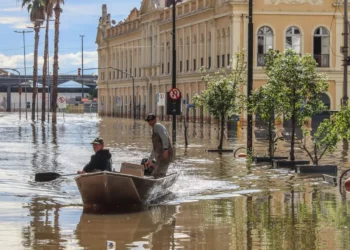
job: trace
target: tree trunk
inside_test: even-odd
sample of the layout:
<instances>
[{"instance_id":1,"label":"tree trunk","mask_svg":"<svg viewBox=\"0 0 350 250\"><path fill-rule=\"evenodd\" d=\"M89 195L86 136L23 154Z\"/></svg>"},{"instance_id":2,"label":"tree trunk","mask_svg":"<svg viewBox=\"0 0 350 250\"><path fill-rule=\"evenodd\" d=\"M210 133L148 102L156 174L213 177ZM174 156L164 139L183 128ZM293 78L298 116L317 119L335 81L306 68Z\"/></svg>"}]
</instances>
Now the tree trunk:
<instances>
[{"instance_id":1,"label":"tree trunk","mask_svg":"<svg viewBox=\"0 0 350 250\"><path fill-rule=\"evenodd\" d=\"M47 72L48 62L47 64L48 56L48 41L49 23L49 18L47 15L46 22L45 39L44 58L43 70L42 87L42 122L46 121L45 120L46 104L46 88Z\"/></svg>"},{"instance_id":2,"label":"tree trunk","mask_svg":"<svg viewBox=\"0 0 350 250\"><path fill-rule=\"evenodd\" d=\"M295 160L294 152L295 138L295 132L296 120L295 109L293 109L293 114L291 118L292 124L291 142L290 156L290 160L293 161Z\"/></svg>"},{"instance_id":3,"label":"tree trunk","mask_svg":"<svg viewBox=\"0 0 350 250\"><path fill-rule=\"evenodd\" d=\"M223 145L224 130L225 124L225 115L221 115L220 120L221 118L220 129L220 142L218 148L219 149L221 150Z\"/></svg>"},{"instance_id":4,"label":"tree trunk","mask_svg":"<svg viewBox=\"0 0 350 250\"><path fill-rule=\"evenodd\" d=\"M35 121L35 112L36 102L36 98L38 91L37 86L38 72L37 74L38 66L37 68L38 60L38 53L39 37L40 25L38 25L35 22L34 26L35 36L34 57L33 68L33 86L32 105L32 120Z\"/></svg>"},{"instance_id":5,"label":"tree trunk","mask_svg":"<svg viewBox=\"0 0 350 250\"><path fill-rule=\"evenodd\" d=\"M272 126L273 119L271 118L268 123L268 132L269 148L269 156L271 159L274 155L274 140L272 130L273 124Z\"/></svg>"},{"instance_id":6,"label":"tree trunk","mask_svg":"<svg viewBox=\"0 0 350 250\"><path fill-rule=\"evenodd\" d=\"M52 103L52 123L55 124L57 123L57 112L56 114L57 106L57 96L58 76L58 55L59 47L58 49L59 37L59 31L60 15L61 11L60 4L60 0L57 0L56 5L54 9L55 15L55 27L54 48L54 54L53 75L53 82Z\"/></svg>"}]
</instances>

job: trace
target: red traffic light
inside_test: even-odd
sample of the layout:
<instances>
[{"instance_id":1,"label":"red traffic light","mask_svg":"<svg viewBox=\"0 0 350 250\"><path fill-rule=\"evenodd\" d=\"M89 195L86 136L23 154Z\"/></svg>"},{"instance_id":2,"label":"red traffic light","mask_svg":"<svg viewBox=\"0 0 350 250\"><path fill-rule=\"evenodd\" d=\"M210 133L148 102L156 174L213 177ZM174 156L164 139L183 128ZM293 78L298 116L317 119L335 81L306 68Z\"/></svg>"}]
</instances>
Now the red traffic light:
<instances>
[{"instance_id":1,"label":"red traffic light","mask_svg":"<svg viewBox=\"0 0 350 250\"><path fill-rule=\"evenodd\" d=\"M82 75L81 74L81 68L78 68L78 76Z\"/></svg>"}]
</instances>

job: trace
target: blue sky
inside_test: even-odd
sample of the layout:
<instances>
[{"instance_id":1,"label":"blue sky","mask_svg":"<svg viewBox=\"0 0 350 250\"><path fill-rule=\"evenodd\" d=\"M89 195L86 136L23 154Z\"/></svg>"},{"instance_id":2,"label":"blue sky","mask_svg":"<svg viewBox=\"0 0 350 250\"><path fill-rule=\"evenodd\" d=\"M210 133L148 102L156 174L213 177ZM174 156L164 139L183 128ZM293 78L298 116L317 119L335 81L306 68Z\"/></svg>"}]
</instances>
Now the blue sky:
<instances>
[{"instance_id":1,"label":"blue sky","mask_svg":"<svg viewBox=\"0 0 350 250\"><path fill-rule=\"evenodd\" d=\"M102 12L102 4L107 4L107 11L111 14L111 18L117 22L125 19L134 7L139 9L141 5L141 0L106 0L102 1L98 0L65 0L65 5L62 6L63 11L61 15L59 59L60 57L59 68L60 66L59 74L77 74L77 68L81 67L81 39L80 35L84 35L84 68L97 67L97 46L95 43L97 27L99 18ZM16 68L24 75L23 52L23 36L13 31L31 30L26 26L32 26L29 20L29 15L26 9L22 9L20 3L16 0L0 0L0 68ZM34 42L34 33L26 34L26 52L27 74L32 74ZM39 74L42 74L41 70L42 68L45 30L42 30L40 34L39 49ZM52 64L54 36L54 22L51 22L49 39L50 53L50 72L52 72Z\"/></svg>"}]
</instances>

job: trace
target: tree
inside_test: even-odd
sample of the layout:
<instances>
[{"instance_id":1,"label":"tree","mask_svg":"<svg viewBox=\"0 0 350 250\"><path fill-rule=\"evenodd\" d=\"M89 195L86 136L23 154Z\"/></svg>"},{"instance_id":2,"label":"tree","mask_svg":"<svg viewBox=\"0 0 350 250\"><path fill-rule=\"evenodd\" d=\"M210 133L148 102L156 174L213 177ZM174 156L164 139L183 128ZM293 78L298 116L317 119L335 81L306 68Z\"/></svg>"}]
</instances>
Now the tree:
<instances>
[{"instance_id":1,"label":"tree","mask_svg":"<svg viewBox=\"0 0 350 250\"><path fill-rule=\"evenodd\" d=\"M285 116L285 120L291 120L292 128L290 150L290 160L294 161L295 129L297 124L301 125L308 118L325 110L325 106L320 98L320 94L328 90L328 81L324 74L317 73L316 70L317 64L313 58L312 55L308 54L301 56L291 49L287 49L283 54L277 51L270 50L265 57L266 66L265 67L265 71L273 88L276 93L279 93L282 101L280 108Z\"/></svg>"},{"instance_id":2,"label":"tree","mask_svg":"<svg viewBox=\"0 0 350 250\"><path fill-rule=\"evenodd\" d=\"M60 15L62 11L60 4L64 4L64 0L52 0L55 5L54 9L55 17L55 26L54 47L54 54L53 75L53 83L52 104L52 111L53 109L52 116L52 122L53 124L57 123L57 112L56 114L57 106L57 97L58 77L58 71L59 67L58 63L59 41L59 33L60 19Z\"/></svg>"},{"instance_id":3,"label":"tree","mask_svg":"<svg viewBox=\"0 0 350 250\"><path fill-rule=\"evenodd\" d=\"M268 129L268 133L267 133L269 144L268 153L269 151L269 157L274 157L274 148L275 142L280 138L274 138L275 121L280 115L281 110L280 108L280 104L282 101L281 97L281 93L276 92L271 84L267 84L262 86L258 89L254 91L250 97L249 108L248 106L248 111L260 115L262 120L267 123Z\"/></svg>"},{"instance_id":4,"label":"tree","mask_svg":"<svg viewBox=\"0 0 350 250\"><path fill-rule=\"evenodd\" d=\"M37 65L38 61L38 56L39 36L40 28L43 22L45 16L44 11L44 7L43 0L22 0L22 8L27 7L27 9L30 14L30 21L33 23L34 27L35 36L34 37L35 42L34 45L34 51L33 72L33 85L32 106L32 118L33 122L35 120L35 116L36 98L38 91L37 87L38 73L38 69Z\"/></svg>"},{"instance_id":5,"label":"tree","mask_svg":"<svg viewBox=\"0 0 350 250\"><path fill-rule=\"evenodd\" d=\"M44 0L44 9L46 22L45 37L44 59L43 69L42 88L42 119L43 123L45 121L46 101L46 86L48 62L48 43L49 37L48 39L49 29L49 23L51 16L52 18L53 10L53 0Z\"/></svg>"},{"instance_id":6,"label":"tree","mask_svg":"<svg viewBox=\"0 0 350 250\"><path fill-rule=\"evenodd\" d=\"M240 113L245 101L245 97L242 86L246 83L246 72L247 66L243 51L235 54L234 60L231 60L231 67L227 70L218 71L212 75L207 74L202 77L202 80L207 84L207 88L199 95L194 95L194 102L196 106L204 106L214 117L220 121L220 140L218 149L222 149L224 133L225 118L232 115ZM205 72L203 68L201 72Z\"/></svg>"},{"instance_id":7,"label":"tree","mask_svg":"<svg viewBox=\"0 0 350 250\"><path fill-rule=\"evenodd\" d=\"M346 106L341 108L341 110L335 114L332 115L330 119L326 119L321 122L313 136L311 136L310 130L303 126L303 138L300 144L300 148L304 150L307 154L313 163L313 164L317 166L322 157L327 153L332 153L336 150L338 142L342 139L350 139L350 108ZM311 150L307 145L306 140L311 137L311 143L312 141Z\"/></svg>"}]
</instances>

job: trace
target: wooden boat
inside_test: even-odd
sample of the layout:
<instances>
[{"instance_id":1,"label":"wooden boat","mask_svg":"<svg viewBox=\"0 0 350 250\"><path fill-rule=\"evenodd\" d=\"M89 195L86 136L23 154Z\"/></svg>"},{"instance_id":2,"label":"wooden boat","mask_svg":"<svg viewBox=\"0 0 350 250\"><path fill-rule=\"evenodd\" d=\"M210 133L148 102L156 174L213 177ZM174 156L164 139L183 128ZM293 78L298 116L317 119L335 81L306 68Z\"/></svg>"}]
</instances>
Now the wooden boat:
<instances>
[{"instance_id":1,"label":"wooden boat","mask_svg":"<svg viewBox=\"0 0 350 250\"><path fill-rule=\"evenodd\" d=\"M168 189L175 183L180 173L172 173L162 178L155 179L147 176L142 177L116 172L110 172L104 171L102 172L98 172L83 174L75 178L79 190L83 201L84 205L96 205L104 207L113 207L133 205L147 205L171 192Z\"/></svg>"}]
</instances>

